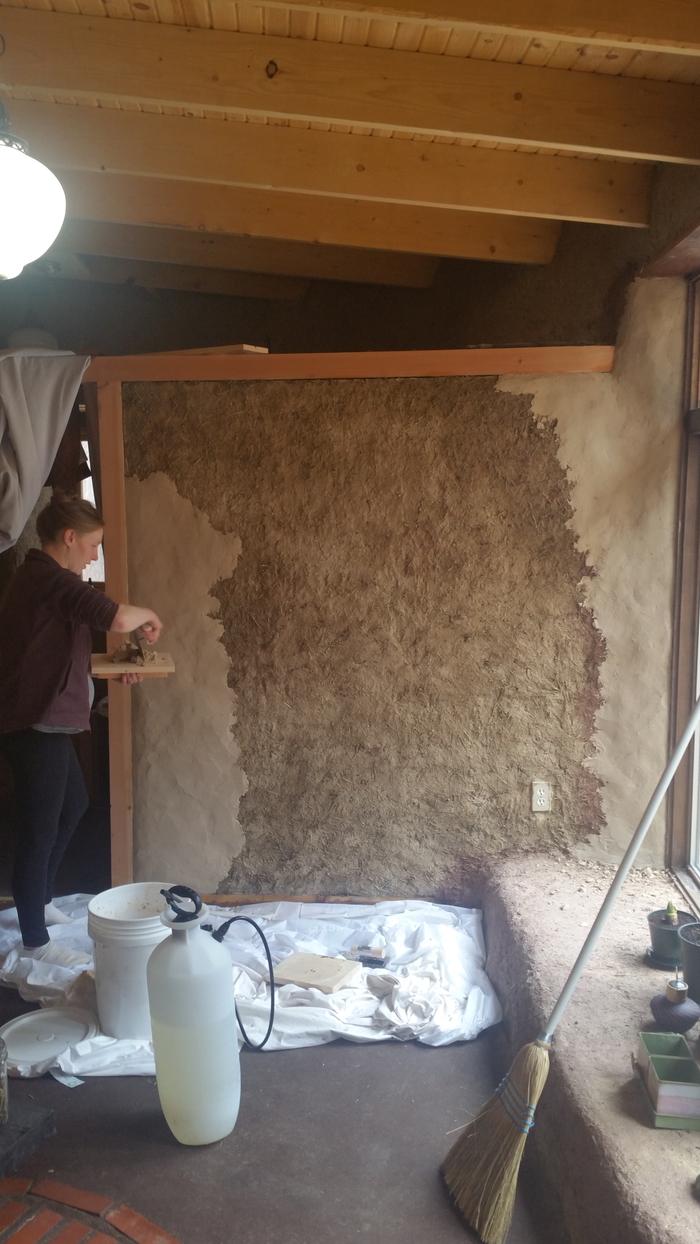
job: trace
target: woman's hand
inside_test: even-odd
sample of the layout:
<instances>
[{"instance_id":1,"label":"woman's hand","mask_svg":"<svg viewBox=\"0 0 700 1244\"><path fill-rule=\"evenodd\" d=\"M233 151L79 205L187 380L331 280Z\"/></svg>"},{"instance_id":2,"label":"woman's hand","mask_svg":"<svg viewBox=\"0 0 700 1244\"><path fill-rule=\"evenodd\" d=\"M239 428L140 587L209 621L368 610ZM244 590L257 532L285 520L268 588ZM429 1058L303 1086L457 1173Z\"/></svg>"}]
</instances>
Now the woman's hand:
<instances>
[{"instance_id":1,"label":"woman's hand","mask_svg":"<svg viewBox=\"0 0 700 1244\"><path fill-rule=\"evenodd\" d=\"M124 603L118 605L117 612L110 628L111 633L126 634L138 630L143 633L143 638L150 644L157 642L163 628L161 621L156 613L151 609Z\"/></svg>"},{"instance_id":2,"label":"woman's hand","mask_svg":"<svg viewBox=\"0 0 700 1244\"><path fill-rule=\"evenodd\" d=\"M130 673L125 673L120 676L119 681L122 685L129 686L141 683L143 680L143 675L135 672L134 673L128 672Z\"/></svg>"},{"instance_id":3,"label":"woman's hand","mask_svg":"<svg viewBox=\"0 0 700 1244\"><path fill-rule=\"evenodd\" d=\"M150 618L141 625L138 629L141 636L150 644L156 643L159 638L162 631L162 624L157 615L153 613Z\"/></svg>"}]
</instances>

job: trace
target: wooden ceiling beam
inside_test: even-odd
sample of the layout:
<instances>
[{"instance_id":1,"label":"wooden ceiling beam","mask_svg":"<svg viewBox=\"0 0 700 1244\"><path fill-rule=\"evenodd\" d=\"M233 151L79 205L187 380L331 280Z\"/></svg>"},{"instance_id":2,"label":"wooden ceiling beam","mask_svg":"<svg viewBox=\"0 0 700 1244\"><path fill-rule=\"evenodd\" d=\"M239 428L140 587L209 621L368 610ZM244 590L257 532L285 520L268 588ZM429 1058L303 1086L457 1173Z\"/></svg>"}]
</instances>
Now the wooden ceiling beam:
<instances>
[{"instance_id":1,"label":"wooden ceiling beam","mask_svg":"<svg viewBox=\"0 0 700 1244\"><path fill-rule=\"evenodd\" d=\"M68 14L6 8L0 9L0 87L130 101L150 101L222 111L405 130L424 134L453 135L657 161L700 163L700 128L697 123L700 88L689 85L392 50Z\"/></svg>"},{"instance_id":2,"label":"wooden ceiling beam","mask_svg":"<svg viewBox=\"0 0 700 1244\"><path fill-rule=\"evenodd\" d=\"M56 244L59 250L77 254L82 257L92 255L157 263L328 280L425 288L432 283L437 261L427 256L368 252L338 247L319 247L293 242L236 237L225 234L209 234L181 229L152 228L70 219L65 222Z\"/></svg>"},{"instance_id":3,"label":"wooden ceiling beam","mask_svg":"<svg viewBox=\"0 0 700 1244\"><path fill-rule=\"evenodd\" d=\"M395 4L389 0L285 0L283 8L313 12L336 12L373 19L390 19L495 31L505 34L519 34L571 42L635 48L646 51L695 55L700 52L700 7L692 0L589 0L584 5L578 0L499 0L396 0Z\"/></svg>"},{"instance_id":4,"label":"wooden ceiling beam","mask_svg":"<svg viewBox=\"0 0 700 1244\"><path fill-rule=\"evenodd\" d=\"M225 185L429 207L643 227L648 222L651 172L646 165L513 152L432 142L419 142L234 121L15 100L11 105L12 123L35 155L55 169L85 170L204 181ZM338 207L320 204L310 213L316 221L329 217ZM436 222L426 218L425 235L432 236ZM469 236L469 223L464 221L465 238Z\"/></svg>"},{"instance_id":5,"label":"wooden ceiling beam","mask_svg":"<svg viewBox=\"0 0 700 1244\"><path fill-rule=\"evenodd\" d=\"M86 220L179 229L218 234L384 251L516 263L548 263L553 257L560 231L557 222L399 205L313 198L306 195L269 192L197 182L162 181L141 177L62 171L61 178L73 216Z\"/></svg>"},{"instance_id":6,"label":"wooden ceiling beam","mask_svg":"<svg viewBox=\"0 0 700 1244\"><path fill-rule=\"evenodd\" d=\"M104 284L126 285L151 290L174 290L200 294L263 300L299 300L308 288L308 282L301 279L245 272L225 271L172 264L161 264L128 259L75 254L55 245L48 254L24 269L21 279L44 278L85 281Z\"/></svg>"}]
</instances>

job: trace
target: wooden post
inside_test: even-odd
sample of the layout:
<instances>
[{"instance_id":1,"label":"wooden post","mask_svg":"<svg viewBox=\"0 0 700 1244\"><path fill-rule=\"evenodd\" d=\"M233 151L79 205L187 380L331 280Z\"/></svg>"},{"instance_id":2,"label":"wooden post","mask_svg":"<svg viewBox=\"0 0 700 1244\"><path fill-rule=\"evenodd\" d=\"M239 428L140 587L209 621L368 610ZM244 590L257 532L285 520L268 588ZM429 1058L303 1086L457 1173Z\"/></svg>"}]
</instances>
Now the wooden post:
<instances>
[{"instance_id":1,"label":"wooden post","mask_svg":"<svg viewBox=\"0 0 700 1244\"><path fill-rule=\"evenodd\" d=\"M128 575L122 405L121 384L118 380L97 384L97 396L103 517L105 521L104 543L106 586L107 595L120 602L128 602ZM111 861L111 883L116 886L133 880L133 786L132 761L131 690L111 679L108 687ZM108 636L108 651L119 645L119 636Z\"/></svg>"}]
</instances>

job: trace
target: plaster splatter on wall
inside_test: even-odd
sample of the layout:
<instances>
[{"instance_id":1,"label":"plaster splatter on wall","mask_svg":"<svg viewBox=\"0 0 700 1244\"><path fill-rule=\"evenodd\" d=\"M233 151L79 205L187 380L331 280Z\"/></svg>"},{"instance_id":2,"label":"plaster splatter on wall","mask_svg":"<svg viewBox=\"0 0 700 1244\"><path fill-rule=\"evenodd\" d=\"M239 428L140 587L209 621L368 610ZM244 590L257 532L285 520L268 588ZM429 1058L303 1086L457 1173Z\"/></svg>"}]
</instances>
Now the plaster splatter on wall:
<instances>
[{"instance_id":1,"label":"plaster splatter on wall","mask_svg":"<svg viewBox=\"0 0 700 1244\"><path fill-rule=\"evenodd\" d=\"M222 624L212 591L217 581L232 574L240 552L240 539L214 531L205 515L178 494L172 481L160 472L143 481L127 480L128 537L131 599L154 608L166 626L159 647L173 655L177 673L168 679L151 681L133 690L134 741L135 877L184 882L206 892L214 889L244 839L237 818L239 800L247 786L233 734L237 700L227 681L229 662L221 642Z\"/></svg>"},{"instance_id":2,"label":"plaster splatter on wall","mask_svg":"<svg viewBox=\"0 0 700 1244\"><path fill-rule=\"evenodd\" d=\"M212 589L209 569L202 578L219 603L228 676L237 698L236 738L250 787L239 808L245 844L235 832L216 851L229 857L220 875L226 889L457 895L487 857L512 848L568 846L600 827L600 786L588 767L604 645L581 593L589 569L572 533L569 482L558 457L555 425L534 419L528 396L500 393L489 379L412 380L130 385L126 389L128 471L143 480L162 470L188 500L217 531L240 537L240 558ZM532 777L551 777L557 795L553 814L538 818L529 811L529 784ZM171 525L170 503L163 495L150 512L156 543ZM170 573L167 613L175 610L188 576ZM206 742L193 735L191 765L203 763ZM205 543L188 538L192 557Z\"/></svg>"}]
</instances>

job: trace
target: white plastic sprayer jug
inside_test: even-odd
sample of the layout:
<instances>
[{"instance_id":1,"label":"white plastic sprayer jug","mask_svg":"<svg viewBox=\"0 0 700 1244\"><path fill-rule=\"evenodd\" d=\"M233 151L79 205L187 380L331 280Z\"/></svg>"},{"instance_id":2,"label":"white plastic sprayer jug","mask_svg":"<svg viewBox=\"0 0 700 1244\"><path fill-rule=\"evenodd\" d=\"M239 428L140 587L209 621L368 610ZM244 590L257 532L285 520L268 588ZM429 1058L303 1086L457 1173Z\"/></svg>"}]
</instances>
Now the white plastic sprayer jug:
<instances>
[{"instance_id":1,"label":"white plastic sprayer jug","mask_svg":"<svg viewBox=\"0 0 700 1244\"><path fill-rule=\"evenodd\" d=\"M225 922L212 936L200 926L207 913L198 894L184 885L161 890L167 905L161 919L173 932L153 950L147 965L147 982L158 1091L164 1116L175 1138L184 1145L204 1145L223 1139L235 1127L240 1103L240 1064L231 958L220 942L235 920L245 920L255 926L266 948L271 986L271 1015L266 1037L255 1048L262 1048L270 1035L274 1014L274 979L269 949L261 930L250 918L237 916ZM241 1024L244 1039L250 1043Z\"/></svg>"}]
</instances>

